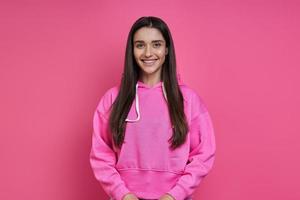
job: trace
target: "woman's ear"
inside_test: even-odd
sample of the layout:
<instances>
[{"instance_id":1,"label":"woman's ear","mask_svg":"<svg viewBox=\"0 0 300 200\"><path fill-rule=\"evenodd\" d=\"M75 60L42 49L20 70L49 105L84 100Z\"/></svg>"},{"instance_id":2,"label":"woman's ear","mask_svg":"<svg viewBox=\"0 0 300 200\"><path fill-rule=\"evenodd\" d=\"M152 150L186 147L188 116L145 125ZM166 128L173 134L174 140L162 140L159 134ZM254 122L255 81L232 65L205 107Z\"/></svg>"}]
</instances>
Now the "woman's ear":
<instances>
[{"instance_id":1,"label":"woman's ear","mask_svg":"<svg viewBox=\"0 0 300 200\"><path fill-rule=\"evenodd\" d=\"M165 52L167 53L165 53L167 56L168 52L168 49L167 47Z\"/></svg>"}]
</instances>

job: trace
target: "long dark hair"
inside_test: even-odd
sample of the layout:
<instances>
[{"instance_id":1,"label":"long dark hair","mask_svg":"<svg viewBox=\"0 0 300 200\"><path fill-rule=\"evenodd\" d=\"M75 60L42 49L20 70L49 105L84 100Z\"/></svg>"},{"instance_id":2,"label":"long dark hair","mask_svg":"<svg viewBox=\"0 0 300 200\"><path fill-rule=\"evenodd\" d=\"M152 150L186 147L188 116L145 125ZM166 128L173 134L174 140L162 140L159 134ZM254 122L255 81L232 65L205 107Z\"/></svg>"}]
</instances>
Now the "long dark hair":
<instances>
[{"instance_id":1,"label":"long dark hair","mask_svg":"<svg viewBox=\"0 0 300 200\"><path fill-rule=\"evenodd\" d=\"M161 78L164 84L165 89L168 101L168 108L171 121L173 128L173 136L168 140L172 142L171 149L175 149L180 146L185 142L187 133L189 131L184 110L183 96L177 81L176 62L175 50L172 37L167 24L160 18L152 16L140 17L132 26L127 39L126 53L125 58L124 69L118 95L112 105L109 120L109 127L113 137L113 141L116 147L120 148L124 140L124 136L126 128L126 119L135 97L135 88L140 74L140 69L133 56L133 37L135 32L142 27L150 27L158 29L162 34L166 42L166 46L168 49L168 53L163 64Z\"/></svg>"}]
</instances>

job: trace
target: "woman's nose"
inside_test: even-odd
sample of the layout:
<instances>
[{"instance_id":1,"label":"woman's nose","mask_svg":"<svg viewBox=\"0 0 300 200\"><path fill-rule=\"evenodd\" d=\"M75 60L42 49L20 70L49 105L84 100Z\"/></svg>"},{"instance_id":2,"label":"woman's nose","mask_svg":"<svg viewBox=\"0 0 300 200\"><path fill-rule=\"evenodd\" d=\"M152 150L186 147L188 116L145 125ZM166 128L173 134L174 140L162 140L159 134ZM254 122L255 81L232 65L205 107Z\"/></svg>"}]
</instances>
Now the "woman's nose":
<instances>
[{"instance_id":1,"label":"woman's nose","mask_svg":"<svg viewBox=\"0 0 300 200\"><path fill-rule=\"evenodd\" d=\"M147 46L145 51L145 55L148 57L149 55L150 57L152 52L151 51L151 47L149 46Z\"/></svg>"}]
</instances>

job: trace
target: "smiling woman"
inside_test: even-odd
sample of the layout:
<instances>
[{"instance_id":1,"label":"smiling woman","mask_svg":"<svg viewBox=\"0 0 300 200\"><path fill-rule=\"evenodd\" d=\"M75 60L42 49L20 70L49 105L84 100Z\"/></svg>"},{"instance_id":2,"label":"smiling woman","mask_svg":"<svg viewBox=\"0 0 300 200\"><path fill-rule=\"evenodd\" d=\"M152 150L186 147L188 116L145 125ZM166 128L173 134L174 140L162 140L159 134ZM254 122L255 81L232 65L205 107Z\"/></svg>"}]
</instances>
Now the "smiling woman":
<instances>
[{"instance_id":1,"label":"smiling woman","mask_svg":"<svg viewBox=\"0 0 300 200\"><path fill-rule=\"evenodd\" d=\"M163 64L165 60L165 56L166 56L168 52L168 48L166 47L166 43L162 34L158 29L149 27L143 27L138 30L134 35L134 58L141 70L140 77L139 79L148 84L152 85L160 81L161 77L161 69Z\"/></svg>"},{"instance_id":2,"label":"smiling woman","mask_svg":"<svg viewBox=\"0 0 300 200\"><path fill-rule=\"evenodd\" d=\"M124 71L120 85L115 86L106 91L99 103L94 113L92 146L90 156L90 161L95 177L112 200L190 200L195 190L201 181L208 173L213 166L215 151L215 143L214 132L210 116L202 99L195 91L183 83L176 71L176 62L175 51L171 34L166 23L158 17L140 17L133 25L129 33L127 41Z\"/></svg>"}]
</instances>

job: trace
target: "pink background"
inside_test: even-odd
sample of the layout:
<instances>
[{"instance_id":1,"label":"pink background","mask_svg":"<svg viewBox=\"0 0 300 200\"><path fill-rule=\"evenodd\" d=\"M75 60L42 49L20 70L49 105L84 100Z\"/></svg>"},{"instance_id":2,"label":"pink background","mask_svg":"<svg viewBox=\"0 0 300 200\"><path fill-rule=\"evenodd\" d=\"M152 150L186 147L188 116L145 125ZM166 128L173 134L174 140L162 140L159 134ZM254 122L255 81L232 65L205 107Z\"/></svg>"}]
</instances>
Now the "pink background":
<instances>
[{"instance_id":1,"label":"pink background","mask_svg":"<svg viewBox=\"0 0 300 200\"><path fill-rule=\"evenodd\" d=\"M184 82L198 91L205 101L212 116L215 128L217 147L216 161L213 169L195 192L195 200L293 200L300 199L299 181L300 177L300 126L299 119L300 107L299 82L300 25L300 1L225 0L185 1L103 1L90 0L74 1L40 1L36 0L8 1L0 3L0 89L1 93L0 104L0 151L1 155L0 176L0 199L7 200L27 199L34 200L92 200L108 198L92 174L88 158L91 143L92 123L92 115L98 102L105 91L119 82L122 73L126 39L131 25L138 17L148 15L159 16L168 23L174 38L178 64L178 70Z\"/></svg>"}]
</instances>

